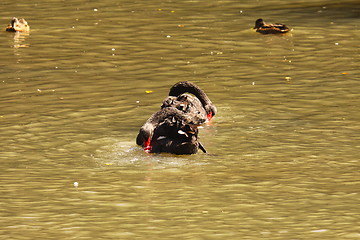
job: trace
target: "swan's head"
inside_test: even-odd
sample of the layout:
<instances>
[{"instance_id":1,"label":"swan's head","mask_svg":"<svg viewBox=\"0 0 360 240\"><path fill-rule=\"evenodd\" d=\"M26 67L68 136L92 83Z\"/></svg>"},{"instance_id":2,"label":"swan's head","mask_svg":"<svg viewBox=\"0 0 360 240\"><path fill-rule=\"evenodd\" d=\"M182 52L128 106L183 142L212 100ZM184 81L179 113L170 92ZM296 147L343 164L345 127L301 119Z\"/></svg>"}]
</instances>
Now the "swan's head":
<instances>
[{"instance_id":1,"label":"swan's head","mask_svg":"<svg viewBox=\"0 0 360 240\"><path fill-rule=\"evenodd\" d=\"M217 107L216 109L215 105L211 104L209 104L205 106L205 108L207 115L207 120L210 121L213 116L217 113Z\"/></svg>"}]
</instances>

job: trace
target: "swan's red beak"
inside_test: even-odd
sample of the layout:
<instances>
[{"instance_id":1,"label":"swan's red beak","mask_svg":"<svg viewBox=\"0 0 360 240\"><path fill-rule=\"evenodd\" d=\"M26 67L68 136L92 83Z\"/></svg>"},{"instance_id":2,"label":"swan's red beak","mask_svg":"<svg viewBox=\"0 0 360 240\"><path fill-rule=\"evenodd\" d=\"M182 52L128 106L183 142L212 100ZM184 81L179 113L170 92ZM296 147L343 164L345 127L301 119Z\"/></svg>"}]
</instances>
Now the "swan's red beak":
<instances>
[{"instance_id":1,"label":"swan's red beak","mask_svg":"<svg viewBox=\"0 0 360 240\"><path fill-rule=\"evenodd\" d=\"M213 116L213 112L209 112L211 113L207 114L207 120L210 121Z\"/></svg>"},{"instance_id":2,"label":"swan's red beak","mask_svg":"<svg viewBox=\"0 0 360 240\"><path fill-rule=\"evenodd\" d=\"M148 153L150 152L152 148L151 145L151 138L148 138L148 140L144 142L144 151Z\"/></svg>"}]
</instances>

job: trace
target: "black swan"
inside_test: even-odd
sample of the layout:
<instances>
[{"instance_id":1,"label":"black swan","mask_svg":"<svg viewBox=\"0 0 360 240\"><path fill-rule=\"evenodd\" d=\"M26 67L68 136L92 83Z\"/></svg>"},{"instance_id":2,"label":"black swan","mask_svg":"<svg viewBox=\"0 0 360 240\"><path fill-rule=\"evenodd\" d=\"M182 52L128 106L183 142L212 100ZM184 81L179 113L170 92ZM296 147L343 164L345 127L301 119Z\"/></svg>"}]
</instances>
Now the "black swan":
<instances>
[{"instance_id":1,"label":"black swan","mask_svg":"<svg viewBox=\"0 0 360 240\"><path fill-rule=\"evenodd\" d=\"M273 24L269 23L267 24L262 20L264 19L257 19L255 23L255 25L254 30L255 28L257 33L258 32L264 34L280 34L289 32L289 28L286 25L277 23Z\"/></svg>"},{"instance_id":2,"label":"black swan","mask_svg":"<svg viewBox=\"0 0 360 240\"><path fill-rule=\"evenodd\" d=\"M136 140L137 144L142 146L146 152L156 153L165 152L176 154L196 154L199 148L205 153L207 152L198 139L198 126L211 119L217 112L216 108L205 93L197 86L190 82L185 81L176 83L170 90L169 95L163 102L161 109L150 117L140 129L139 133Z\"/></svg>"}]
</instances>

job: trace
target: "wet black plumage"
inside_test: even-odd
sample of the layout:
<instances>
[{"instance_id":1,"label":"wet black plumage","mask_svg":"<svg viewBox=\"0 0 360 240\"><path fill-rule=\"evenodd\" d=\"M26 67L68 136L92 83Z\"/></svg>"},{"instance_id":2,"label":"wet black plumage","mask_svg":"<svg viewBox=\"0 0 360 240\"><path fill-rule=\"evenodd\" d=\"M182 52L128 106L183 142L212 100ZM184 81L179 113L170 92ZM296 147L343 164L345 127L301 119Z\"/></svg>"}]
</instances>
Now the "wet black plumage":
<instances>
[{"instance_id":1,"label":"wet black plumage","mask_svg":"<svg viewBox=\"0 0 360 240\"><path fill-rule=\"evenodd\" d=\"M177 154L193 154L197 152L199 148L204 152L206 151L199 141L198 136L198 127L216 114L217 110L205 93L197 86L190 82L179 82L170 89L169 96L164 100L160 110L151 116L140 129L139 133L136 140L137 144L142 146L147 152L167 152Z\"/></svg>"}]
</instances>

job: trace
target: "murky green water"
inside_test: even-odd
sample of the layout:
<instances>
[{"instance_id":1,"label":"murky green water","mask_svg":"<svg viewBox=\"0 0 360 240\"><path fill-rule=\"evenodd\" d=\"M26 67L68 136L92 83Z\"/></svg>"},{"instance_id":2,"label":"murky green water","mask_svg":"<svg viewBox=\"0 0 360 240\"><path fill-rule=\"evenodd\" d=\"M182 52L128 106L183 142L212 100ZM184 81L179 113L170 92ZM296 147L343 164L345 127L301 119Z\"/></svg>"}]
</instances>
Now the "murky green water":
<instances>
[{"instance_id":1,"label":"murky green water","mask_svg":"<svg viewBox=\"0 0 360 240\"><path fill-rule=\"evenodd\" d=\"M13 16L26 18L31 26L30 34L18 35L1 31L0 60L0 142L0 237L4 239L360 239L360 166L359 161L360 139L360 74L359 65L360 21L358 1L253 1L107 1L39 1L35 3L4 1L0 4L0 24L4 29ZM173 84L183 80L193 81L204 89L219 110L212 122L201 131L200 137L209 154L178 156L168 154L148 155L135 145L135 138L140 127L149 116L157 110ZM284 36L263 36L250 30L259 16L270 22L283 22L293 29L292 33Z\"/></svg>"}]
</instances>

